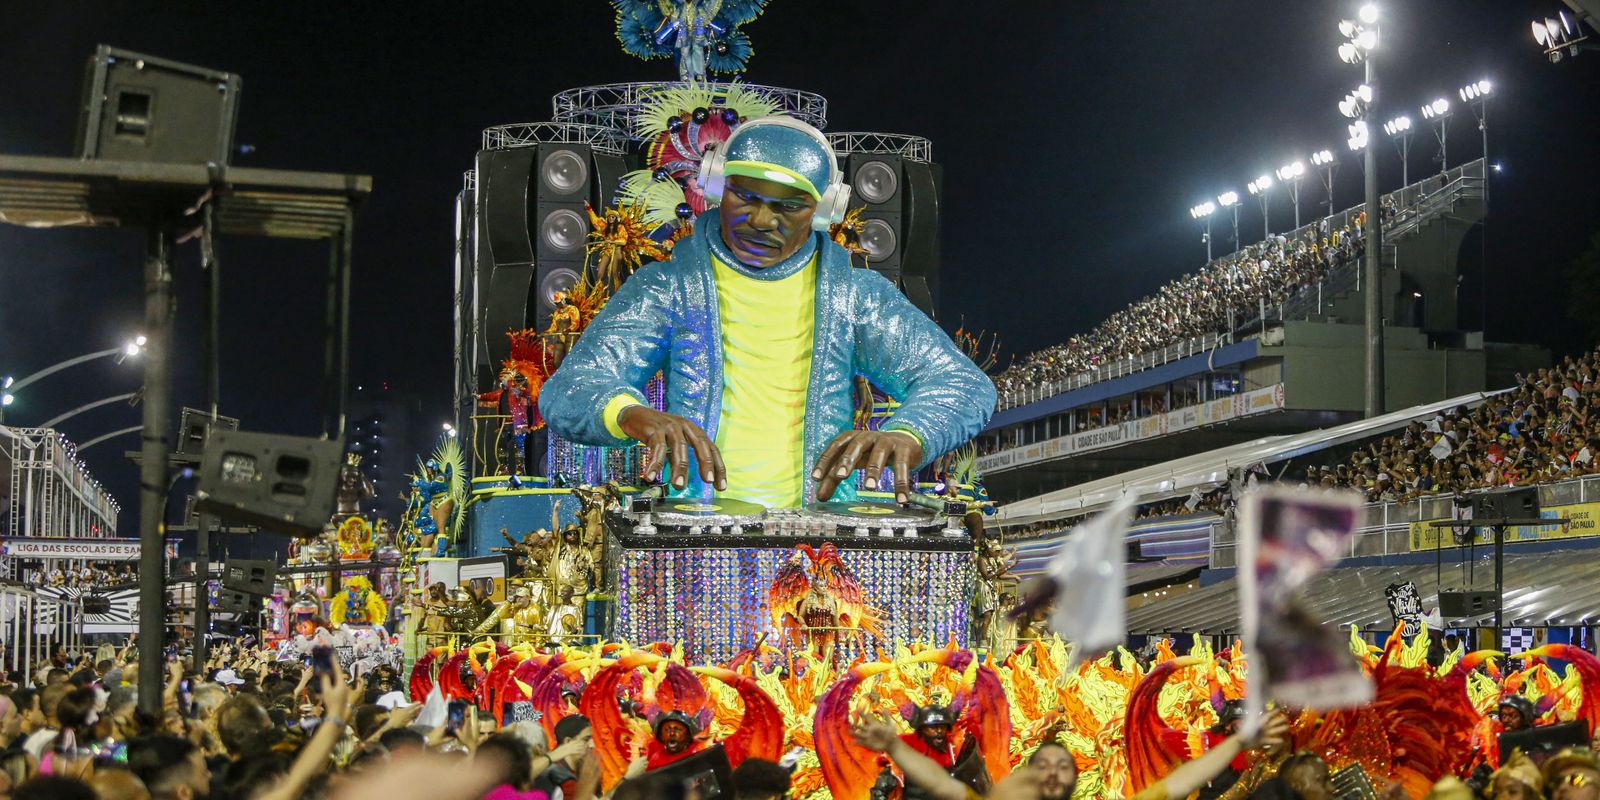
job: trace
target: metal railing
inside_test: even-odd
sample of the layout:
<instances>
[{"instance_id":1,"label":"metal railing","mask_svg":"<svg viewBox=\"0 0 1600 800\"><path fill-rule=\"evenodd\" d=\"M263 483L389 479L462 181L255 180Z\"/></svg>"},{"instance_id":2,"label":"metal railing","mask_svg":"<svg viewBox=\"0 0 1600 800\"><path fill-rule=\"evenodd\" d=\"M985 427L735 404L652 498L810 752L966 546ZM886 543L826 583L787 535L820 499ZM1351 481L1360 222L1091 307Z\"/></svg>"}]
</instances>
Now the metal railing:
<instances>
[{"instance_id":1,"label":"metal railing","mask_svg":"<svg viewBox=\"0 0 1600 800\"><path fill-rule=\"evenodd\" d=\"M1412 553L1410 537L1411 523L1447 519L1455 517L1455 497L1448 495L1440 495L1393 502L1371 503L1365 506L1364 521L1358 528L1345 557L1370 557ZM1581 503L1600 502L1600 474L1564 481L1538 485L1541 507L1563 506ZM1236 566L1235 541L1231 526L1219 523L1213 530L1210 561L1212 568L1232 568Z\"/></svg>"},{"instance_id":2,"label":"metal railing","mask_svg":"<svg viewBox=\"0 0 1600 800\"><path fill-rule=\"evenodd\" d=\"M1002 393L997 404L997 411L1025 405L1073 390L1115 378L1143 371L1183 358L1203 354L1234 342L1234 334L1227 332L1207 334L1178 342L1156 350L1114 359L1099 367L1081 372L1061 381L1048 382L1026 387L1018 391Z\"/></svg>"},{"instance_id":3,"label":"metal railing","mask_svg":"<svg viewBox=\"0 0 1600 800\"><path fill-rule=\"evenodd\" d=\"M83 617L81 604L76 600L57 599L18 586L0 585L0 664L8 671L21 671L24 685L31 682L34 667L52 656L59 647L73 654L81 649Z\"/></svg>"}]
</instances>

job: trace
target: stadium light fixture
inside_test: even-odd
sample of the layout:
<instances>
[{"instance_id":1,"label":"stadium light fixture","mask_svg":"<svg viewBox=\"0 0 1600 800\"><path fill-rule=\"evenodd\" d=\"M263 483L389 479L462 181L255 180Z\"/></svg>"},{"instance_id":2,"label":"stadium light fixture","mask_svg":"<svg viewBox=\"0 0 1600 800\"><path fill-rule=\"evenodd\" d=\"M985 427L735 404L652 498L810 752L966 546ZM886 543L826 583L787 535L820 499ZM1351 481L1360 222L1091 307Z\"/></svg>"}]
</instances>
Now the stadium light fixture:
<instances>
[{"instance_id":1,"label":"stadium light fixture","mask_svg":"<svg viewBox=\"0 0 1600 800\"><path fill-rule=\"evenodd\" d=\"M1447 98L1441 97L1429 103L1422 106L1421 109L1424 119L1431 120L1443 117L1448 115L1451 107L1451 105Z\"/></svg>"},{"instance_id":2,"label":"stadium light fixture","mask_svg":"<svg viewBox=\"0 0 1600 800\"><path fill-rule=\"evenodd\" d=\"M1333 164L1336 160L1333 152L1327 149L1323 149L1312 154L1310 158L1313 165L1319 167Z\"/></svg>"},{"instance_id":3,"label":"stadium light fixture","mask_svg":"<svg viewBox=\"0 0 1600 800\"><path fill-rule=\"evenodd\" d=\"M1412 128L1412 123L1409 116L1403 115L1385 123L1384 128L1385 133L1391 136L1398 136L1410 132Z\"/></svg>"},{"instance_id":4,"label":"stadium light fixture","mask_svg":"<svg viewBox=\"0 0 1600 800\"><path fill-rule=\"evenodd\" d=\"M1212 201L1208 201L1190 208L1190 213L1192 218L1199 219L1207 217L1214 213L1216 209L1216 205Z\"/></svg>"},{"instance_id":5,"label":"stadium light fixture","mask_svg":"<svg viewBox=\"0 0 1600 800\"><path fill-rule=\"evenodd\" d=\"M1363 24L1372 25L1377 23L1379 16L1379 10L1376 4L1369 3L1362 6L1358 12L1358 17Z\"/></svg>"},{"instance_id":6,"label":"stadium light fixture","mask_svg":"<svg viewBox=\"0 0 1600 800\"><path fill-rule=\"evenodd\" d=\"M1492 85L1488 80L1484 79L1465 86L1458 90L1458 94L1463 102L1471 102L1485 98L1492 92Z\"/></svg>"},{"instance_id":7,"label":"stadium light fixture","mask_svg":"<svg viewBox=\"0 0 1600 800\"><path fill-rule=\"evenodd\" d=\"M1275 173L1279 181L1287 184L1294 212L1294 229L1299 229L1301 225L1300 208L1300 182L1306 171L1305 163L1299 159L1277 169Z\"/></svg>"},{"instance_id":8,"label":"stadium light fixture","mask_svg":"<svg viewBox=\"0 0 1600 800\"><path fill-rule=\"evenodd\" d=\"M1273 185L1273 180L1271 176L1263 174L1254 180L1250 181L1247 185L1247 189L1252 196L1264 192Z\"/></svg>"},{"instance_id":9,"label":"stadium light fixture","mask_svg":"<svg viewBox=\"0 0 1600 800\"><path fill-rule=\"evenodd\" d=\"M1296 161L1278 168L1275 172L1277 178L1284 181L1291 180L1302 177L1305 172L1305 165L1303 161Z\"/></svg>"},{"instance_id":10,"label":"stadium light fixture","mask_svg":"<svg viewBox=\"0 0 1600 800\"><path fill-rule=\"evenodd\" d=\"M1239 196L1236 191L1230 191L1218 195L1217 200L1218 205L1223 208L1227 208L1237 204L1239 200Z\"/></svg>"},{"instance_id":11,"label":"stadium light fixture","mask_svg":"<svg viewBox=\"0 0 1600 800\"><path fill-rule=\"evenodd\" d=\"M1560 11L1557 18L1546 17L1542 20L1534 20L1531 24L1533 36L1536 43L1544 49L1551 63L1558 63L1567 55L1575 56L1585 50L1594 49L1594 44L1588 43L1589 35L1564 11Z\"/></svg>"},{"instance_id":12,"label":"stadium light fixture","mask_svg":"<svg viewBox=\"0 0 1600 800\"><path fill-rule=\"evenodd\" d=\"M1353 151L1360 151L1368 145L1370 136L1368 127L1365 121L1359 120L1346 127L1349 134L1347 141L1348 148Z\"/></svg>"}]
</instances>

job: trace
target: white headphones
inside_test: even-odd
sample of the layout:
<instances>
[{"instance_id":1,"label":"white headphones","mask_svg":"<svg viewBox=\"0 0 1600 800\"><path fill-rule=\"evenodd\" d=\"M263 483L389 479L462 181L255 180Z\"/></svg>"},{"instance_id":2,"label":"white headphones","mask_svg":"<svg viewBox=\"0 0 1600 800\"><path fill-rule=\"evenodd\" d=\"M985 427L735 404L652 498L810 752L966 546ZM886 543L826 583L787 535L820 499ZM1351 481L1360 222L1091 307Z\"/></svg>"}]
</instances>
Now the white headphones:
<instances>
[{"instance_id":1,"label":"white headphones","mask_svg":"<svg viewBox=\"0 0 1600 800\"><path fill-rule=\"evenodd\" d=\"M831 175L819 199L812 221L812 229L825 232L833 225L843 220L847 212L852 189L844 181L835 152L824 136L814 127L789 117L773 115L744 122L735 130L730 138L739 136L752 127L773 125L800 131L813 139L827 155ZM721 145L708 148L701 161L697 180L709 202L720 203L726 186L726 140Z\"/></svg>"}]
</instances>

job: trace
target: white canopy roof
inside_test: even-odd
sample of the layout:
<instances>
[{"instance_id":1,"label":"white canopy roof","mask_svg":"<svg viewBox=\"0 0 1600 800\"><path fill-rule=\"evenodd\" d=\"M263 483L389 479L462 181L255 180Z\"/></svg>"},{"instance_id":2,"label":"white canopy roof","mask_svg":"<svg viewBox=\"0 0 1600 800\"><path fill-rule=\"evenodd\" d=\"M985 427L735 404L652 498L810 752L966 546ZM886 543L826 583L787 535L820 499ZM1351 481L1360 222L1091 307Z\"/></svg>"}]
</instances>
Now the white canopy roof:
<instances>
[{"instance_id":1,"label":"white canopy roof","mask_svg":"<svg viewBox=\"0 0 1600 800\"><path fill-rule=\"evenodd\" d=\"M998 509L998 521L1007 526L1094 512L1126 492L1136 492L1143 503L1190 495L1194 489L1208 490L1228 479L1229 471L1282 460L1378 435L1404 426L1415 420L1425 420L1459 406L1475 407L1499 392L1470 394L1329 428L1317 429L1297 434L1270 436L1145 467L1007 504Z\"/></svg>"}]
</instances>

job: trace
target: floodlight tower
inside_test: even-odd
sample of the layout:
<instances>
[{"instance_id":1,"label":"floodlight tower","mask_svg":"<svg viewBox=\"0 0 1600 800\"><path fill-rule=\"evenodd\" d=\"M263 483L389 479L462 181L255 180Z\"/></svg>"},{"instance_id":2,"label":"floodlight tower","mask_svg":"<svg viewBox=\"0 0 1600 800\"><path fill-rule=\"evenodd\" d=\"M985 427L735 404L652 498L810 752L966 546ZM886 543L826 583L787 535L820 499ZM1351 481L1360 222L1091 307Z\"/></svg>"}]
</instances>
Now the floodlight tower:
<instances>
[{"instance_id":1,"label":"floodlight tower","mask_svg":"<svg viewBox=\"0 0 1600 800\"><path fill-rule=\"evenodd\" d=\"M1409 116L1402 115L1385 123L1384 130L1394 141L1399 152L1402 157L1402 186L1409 185L1408 175L1409 143L1412 132L1412 122Z\"/></svg>"},{"instance_id":2,"label":"floodlight tower","mask_svg":"<svg viewBox=\"0 0 1600 800\"><path fill-rule=\"evenodd\" d=\"M1191 218L1198 219L1203 219L1205 223L1205 231L1203 235L1203 240L1206 246L1206 258L1208 265L1212 260L1211 218L1217 207L1215 203L1207 201L1190 208Z\"/></svg>"},{"instance_id":3,"label":"floodlight tower","mask_svg":"<svg viewBox=\"0 0 1600 800\"><path fill-rule=\"evenodd\" d=\"M1242 248L1239 235L1238 208L1239 196L1236 191L1231 190L1218 195L1216 202L1220 208L1231 209L1232 215L1233 244L1236 252Z\"/></svg>"},{"instance_id":4,"label":"floodlight tower","mask_svg":"<svg viewBox=\"0 0 1600 800\"><path fill-rule=\"evenodd\" d=\"M1306 171L1305 163L1299 159L1276 170L1277 179L1289 187L1289 192L1294 212L1294 227L1297 231L1301 226L1300 201L1300 182Z\"/></svg>"},{"instance_id":5,"label":"floodlight tower","mask_svg":"<svg viewBox=\"0 0 1600 800\"><path fill-rule=\"evenodd\" d=\"M1384 412L1384 341L1380 263L1381 235L1377 162L1374 148L1370 144L1376 81L1373 56L1378 44L1379 9L1371 2L1359 8L1357 21L1345 20L1339 23L1340 33L1347 39L1338 48L1338 56L1347 63L1361 63L1364 67L1364 83L1339 103L1339 110L1344 116L1358 120L1350 126L1349 146L1353 150L1364 150L1364 209L1365 261L1363 278L1365 289L1366 376L1364 411L1368 419Z\"/></svg>"},{"instance_id":6,"label":"floodlight tower","mask_svg":"<svg viewBox=\"0 0 1600 800\"><path fill-rule=\"evenodd\" d=\"M1263 241L1270 238L1270 218L1269 213L1270 195L1268 191L1274 183L1271 176L1263 174L1247 184L1247 188L1250 194L1258 198L1263 212L1264 235Z\"/></svg>"}]
</instances>

